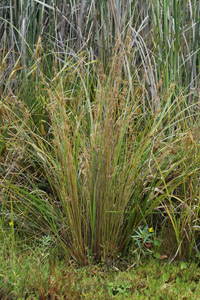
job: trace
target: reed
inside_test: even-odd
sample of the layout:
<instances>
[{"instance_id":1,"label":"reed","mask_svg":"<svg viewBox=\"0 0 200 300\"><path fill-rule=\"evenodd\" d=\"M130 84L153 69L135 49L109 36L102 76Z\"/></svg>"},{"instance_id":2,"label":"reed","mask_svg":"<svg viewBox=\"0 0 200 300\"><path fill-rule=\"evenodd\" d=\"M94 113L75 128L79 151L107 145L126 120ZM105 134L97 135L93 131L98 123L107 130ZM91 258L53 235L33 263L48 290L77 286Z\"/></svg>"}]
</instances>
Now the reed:
<instances>
[{"instance_id":1,"label":"reed","mask_svg":"<svg viewBox=\"0 0 200 300\"><path fill-rule=\"evenodd\" d=\"M48 77L52 72L52 62L50 54L52 47L56 53L61 65L64 57L76 56L84 50L93 59L102 59L105 69L116 50L116 45L120 44L122 51L124 51L123 66L129 78L129 84L132 84L131 75L138 82L143 80L144 87L151 96L153 105L158 105L160 95L157 88L167 89L173 84L187 88L188 92L199 87L199 18L200 10L198 1L183 1L167 0L162 3L156 0L143 2L130 0L122 1L85 1L81 0L69 1L49 1L29 0L23 1L19 0L13 2L1 1L0 11L1 25L0 30L1 44L1 57L4 58L7 66L15 63L18 57L17 53L21 55L22 65L23 70L30 66L42 47L46 58L42 63L50 67ZM6 49L10 50L9 55L5 58ZM31 54L29 47L33 50Z\"/></svg>"}]
</instances>

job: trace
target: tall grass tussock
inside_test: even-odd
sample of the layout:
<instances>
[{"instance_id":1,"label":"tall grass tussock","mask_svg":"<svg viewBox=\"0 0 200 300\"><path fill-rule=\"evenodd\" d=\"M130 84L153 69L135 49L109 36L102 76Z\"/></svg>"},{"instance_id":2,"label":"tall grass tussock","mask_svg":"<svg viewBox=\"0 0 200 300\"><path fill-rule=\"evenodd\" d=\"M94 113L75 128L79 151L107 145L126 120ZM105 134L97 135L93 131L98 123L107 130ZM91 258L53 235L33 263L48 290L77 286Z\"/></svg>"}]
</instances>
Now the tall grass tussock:
<instances>
[{"instance_id":1,"label":"tall grass tussock","mask_svg":"<svg viewBox=\"0 0 200 300\"><path fill-rule=\"evenodd\" d=\"M60 1L10 1L1 1L0 8L0 184L0 226L2 239L11 230L12 245L17 247L19 240L26 244L48 235L72 258L82 265L86 265L93 261L113 262L128 255L135 246L132 236L139 227L152 226L162 241L161 249L170 259L199 257L199 210L200 206L199 181L200 140L199 123L199 77L200 65L199 32L200 6L199 1L142 1Z\"/></svg>"}]
</instances>

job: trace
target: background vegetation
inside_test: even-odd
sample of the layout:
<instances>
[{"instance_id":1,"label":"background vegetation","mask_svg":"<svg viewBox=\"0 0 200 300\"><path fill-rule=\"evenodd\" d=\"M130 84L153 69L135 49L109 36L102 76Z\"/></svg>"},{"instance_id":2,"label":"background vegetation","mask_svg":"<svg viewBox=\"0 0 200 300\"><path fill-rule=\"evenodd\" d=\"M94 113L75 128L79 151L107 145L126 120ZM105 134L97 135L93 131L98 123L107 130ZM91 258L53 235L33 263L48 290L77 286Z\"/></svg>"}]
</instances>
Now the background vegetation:
<instances>
[{"instance_id":1,"label":"background vegetation","mask_svg":"<svg viewBox=\"0 0 200 300\"><path fill-rule=\"evenodd\" d=\"M29 246L47 236L82 266L94 261L114 262L118 259L134 253L140 247L139 256L152 251L155 239L151 240L149 252L146 241L151 237L149 228L153 228L161 243L157 256L164 254L173 261L177 257L184 259L199 257L199 216L200 200L199 187L200 135L199 131L200 5L199 0L187 1L164 0L140 1L103 1L53 1L25 0L11 1L1 0L0 9L0 176L1 237L6 244L8 234L13 248Z\"/></svg>"}]
</instances>

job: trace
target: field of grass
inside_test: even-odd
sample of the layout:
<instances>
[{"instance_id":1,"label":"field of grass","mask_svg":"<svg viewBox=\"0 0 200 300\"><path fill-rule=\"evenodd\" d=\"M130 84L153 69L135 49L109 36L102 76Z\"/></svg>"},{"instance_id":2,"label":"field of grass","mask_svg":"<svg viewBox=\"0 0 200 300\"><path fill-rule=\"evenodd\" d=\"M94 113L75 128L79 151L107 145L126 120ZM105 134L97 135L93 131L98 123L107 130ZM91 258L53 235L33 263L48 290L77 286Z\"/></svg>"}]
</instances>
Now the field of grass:
<instances>
[{"instance_id":1,"label":"field of grass","mask_svg":"<svg viewBox=\"0 0 200 300\"><path fill-rule=\"evenodd\" d=\"M92 299L96 290L96 299L154 299L175 299L180 292L183 299L198 299L198 266L200 255L200 121L200 2L196 0L159 0L143 1L124 0L72 1L42 0L10 1L2 0L0 4L0 242L0 293L2 299ZM184 289L184 285L191 285L188 289ZM139 266L145 262L148 266Z\"/></svg>"}]
</instances>

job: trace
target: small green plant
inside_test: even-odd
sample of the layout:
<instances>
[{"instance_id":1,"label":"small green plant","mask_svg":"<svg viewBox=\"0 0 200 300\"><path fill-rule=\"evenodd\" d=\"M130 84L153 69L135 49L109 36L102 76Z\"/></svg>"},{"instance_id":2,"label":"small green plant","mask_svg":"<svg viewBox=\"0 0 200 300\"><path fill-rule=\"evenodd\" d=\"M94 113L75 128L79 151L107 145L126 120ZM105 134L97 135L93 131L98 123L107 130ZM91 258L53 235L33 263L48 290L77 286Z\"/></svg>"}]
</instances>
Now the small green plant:
<instances>
[{"instance_id":1,"label":"small green plant","mask_svg":"<svg viewBox=\"0 0 200 300\"><path fill-rule=\"evenodd\" d=\"M159 240L155 238L155 233L152 227L144 226L146 227L139 226L134 235L132 235L132 239L134 246L135 250L131 250L134 255L136 254L139 260L143 254L145 256L150 254L154 254L155 257L158 257L159 253L155 253L155 248L160 246L160 242Z\"/></svg>"},{"instance_id":2,"label":"small green plant","mask_svg":"<svg viewBox=\"0 0 200 300\"><path fill-rule=\"evenodd\" d=\"M132 286L131 282L127 281L119 282L120 283L114 282L110 282L110 280L107 284L109 292L112 296L121 295L127 296L130 295L130 291Z\"/></svg>"}]
</instances>

